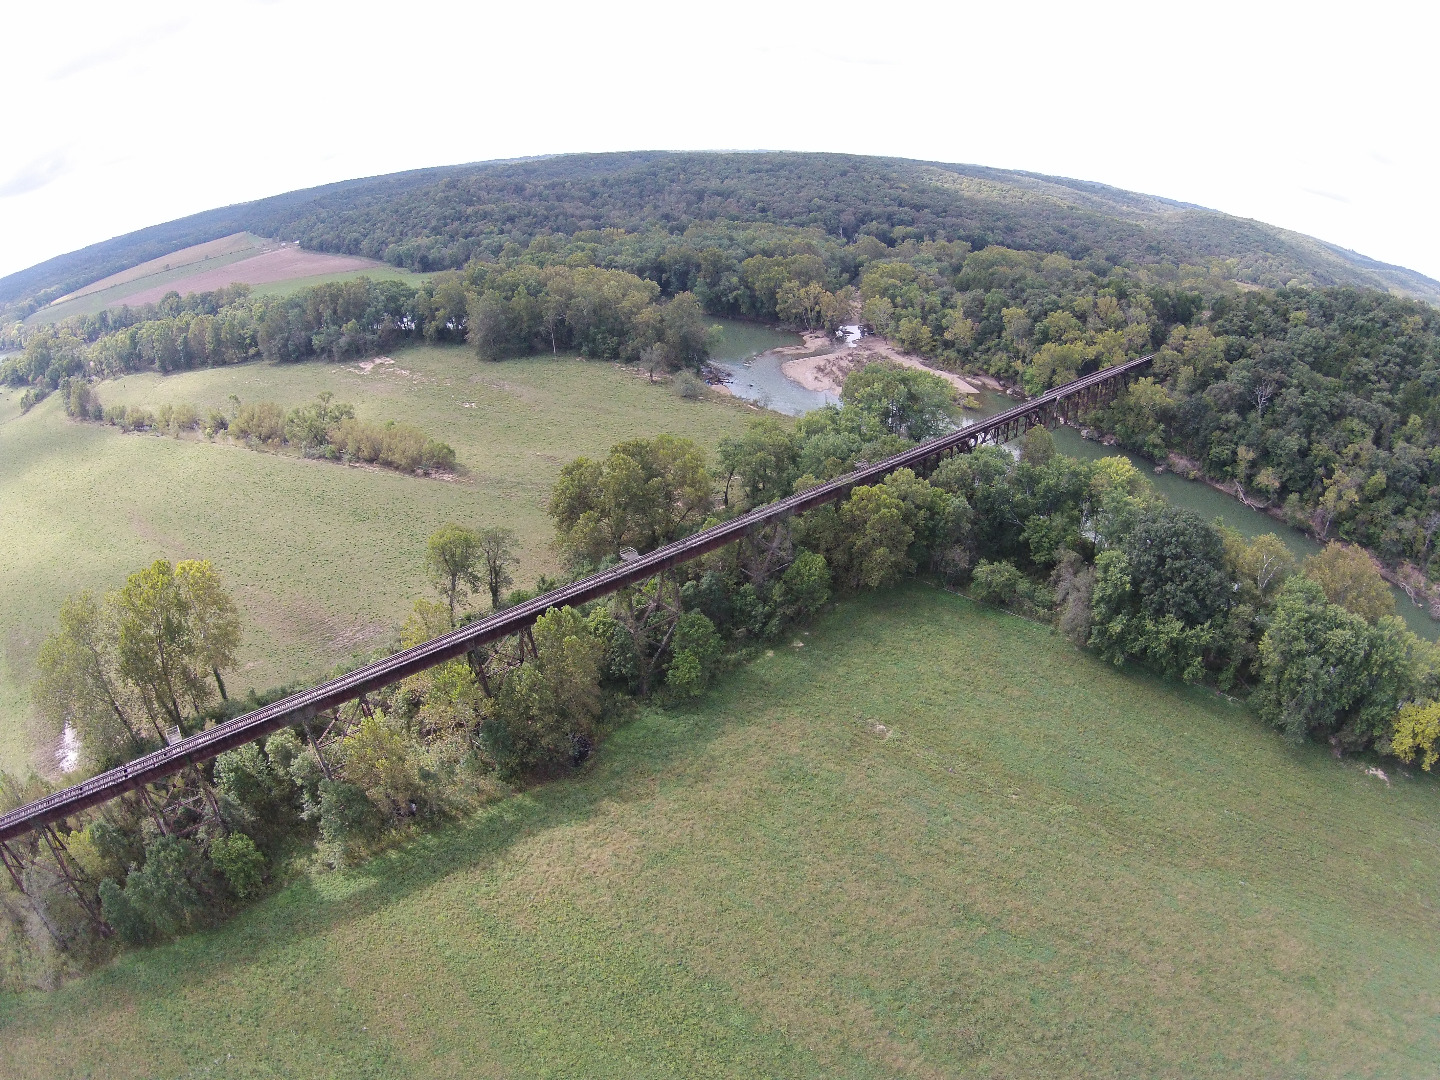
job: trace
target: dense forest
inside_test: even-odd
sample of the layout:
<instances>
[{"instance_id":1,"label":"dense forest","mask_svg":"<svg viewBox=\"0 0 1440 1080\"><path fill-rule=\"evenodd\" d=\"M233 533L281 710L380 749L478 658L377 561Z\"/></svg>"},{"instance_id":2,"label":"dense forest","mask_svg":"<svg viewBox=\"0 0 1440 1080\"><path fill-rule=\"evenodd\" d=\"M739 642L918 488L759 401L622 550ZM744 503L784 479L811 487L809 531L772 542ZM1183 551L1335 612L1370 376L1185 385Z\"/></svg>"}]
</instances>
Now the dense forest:
<instances>
[{"instance_id":1,"label":"dense forest","mask_svg":"<svg viewBox=\"0 0 1440 1080\"><path fill-rule=\"evenodd\" d=\"M0 279L0 303L16 318L76 288L154 257L241 230L297 242L316 250L369 256L420 271L459 269L475 258L498 258L508 243L526 246L536 237L618 229L631 233L658 229L677 237L693 227L746 223L812 229L845 243L867 233L889 245L905 241L963 241L976 249L994 244L1115 264L1161 262L1220 265L1227 276L1260 286L1355 284L1440 301L1440 283L1403 268L1388 266L1289 231L1195 207L1095 184L997 169L849 155L780 153L673 154L646 152L569 156L447 167L337 183L207 212L109 240Z\"/></svg>"}]
</instances>

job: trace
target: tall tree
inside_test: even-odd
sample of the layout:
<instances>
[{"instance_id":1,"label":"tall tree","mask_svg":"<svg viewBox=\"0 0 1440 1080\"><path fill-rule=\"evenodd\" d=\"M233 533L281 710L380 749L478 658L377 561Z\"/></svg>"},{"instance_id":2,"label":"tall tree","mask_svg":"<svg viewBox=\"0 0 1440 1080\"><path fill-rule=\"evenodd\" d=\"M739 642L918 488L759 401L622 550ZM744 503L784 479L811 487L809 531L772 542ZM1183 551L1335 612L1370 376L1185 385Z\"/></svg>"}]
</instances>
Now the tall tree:
<instances>
[{"instance_id":1,"label":"tall tree","mask_svg":"<svg viewBox=\"0 0 1440 1080\"><path fill-rule=\"evenodd\" d=\"M485 566L485 583L491 599L492 610L500 610L501 594L515 582L511 570L517 562L516 551L519 539L513 530L503 527L489 527L479 532L479 546Z\"/></svg>"},{"instance_id":2,"label":"tall tree","mask_svg":"<svg viewBox=\"0 0 1440 1080\"><path fill-rule=\"evenodd\" d=\"M1329 601L1373 623L1383 616L1394 614L1395 605L1394 595L1382 577L1373 557L1360 548L1332 541L1320 553L1306 559L1303 569L1304 575L1320 585Z\"/></svg>"},{"instance_id":3,"label":"tall tree","mask_svg":"<svg viewBox=\"0 0 1440 1080\"><path fill-rule=\"evenodd\" d=\"M436 587L447 600L451 627L455 625L456 603L483 586L480 567L483 556L481 537L478 531L450 523L435 531L427 542L426 569Z\"/></svg>"},{"instance_id":4,"label":"tall tree","mask_svg":"<svg viewBox=\"0 0 1440 1080\"><path fill-rule=\"evenodd\" d=\"M890 362L871 363L846 377L842 390L842 400L879 422L890 433L921 441L937 436L952 426L955 409L955 395L949 384L936 375Z\"/></svg>"},{"instance_id":5,"label":"tall tree","mask_svg":"<svg viewBox=\"0 0 1440 1080\"><path fill-rule=\"evenodd\" d=\"M84 763L92 769L136 755L144 745L137 723L135 698L119 672L113 612L87 591L64 601L59 614L59 628L42 643L38 659L39 676L32 691L40 713L52 722L57 733L68 726L79 736Z\"/></svg>"},{"instance_id":6,"label":"tall tree","mask_svg":"<svg viewBox=\"0 0 1440 1080\"><path fill-rule=\"evenodd\" d=\"M552 493L548 510L557 527L561 545L576 561L593 565L618 556L624 546L645 552L689 534L702 522L712 503L712 482L703 451L691 440L663 434L652 439L639 439L617 444L603 462L580 457L564 467Z\"/></svg>"},{"instance_id":7,"label":"tall tree","mask_svg":"<svg viewBox=\"0 0 1440 1080\"><path fill-rule=\"evenodd\" d=\"M222 689L220 671L234 666L239 636L238 613L208 561L187 560L175 565L162 559L129 577L124 587L106 600L116 613L118 672L136 691L159 737L165 738L164 724L181 727L186 710L199 713L212 698L211 679Z\"/></svg>"}]
</instances>

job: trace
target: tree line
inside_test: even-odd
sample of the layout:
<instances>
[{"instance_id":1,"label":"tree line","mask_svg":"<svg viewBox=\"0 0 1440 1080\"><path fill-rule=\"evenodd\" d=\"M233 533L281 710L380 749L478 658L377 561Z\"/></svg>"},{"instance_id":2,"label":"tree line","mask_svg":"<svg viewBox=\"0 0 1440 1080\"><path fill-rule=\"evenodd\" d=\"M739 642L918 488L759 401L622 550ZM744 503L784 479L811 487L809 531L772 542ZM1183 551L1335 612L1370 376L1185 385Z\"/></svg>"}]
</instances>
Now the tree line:
<instances>
[{"instance_id":1,"label":"tree line","mask_svg":"<svg viewBox=\"0 0 1440 1080\"><path fill-rule=\"evenodd\" d=\"M1247 695L1258 714L1291 740L1323 739L1344 753L1370 748L1430 768L1440 754L1440 677L1435 648L1406 631L1372 560L1359 548L1335 543L1300 566L1273 534L1249 541L1166 504L1126 458L1081 462L1058 454L1046 430L1025 436L1018 457L992 446L945 461L928 476L900 469L881 482L583 608L548 611L527 636L420 673L343 709L332 731L305 723L224 755L211 765L83 814L66 835L72 889L38 843L28 850L34 901L50 932L25 940L18 900L6 896L12 941L69 963L97 963L121 945L153 942L212 922L282 881L298 844L333 866L362 858L422 827L581 764L638 698L692 699L721 672L812 617L836 594L892 587L917 574L1045 622L1104 657ZM604 458L574 460L561 471L547 506L571 575L579 576L835 476L929 436L954 410L948 386L925 372L881 363L850 375L840 403L787 424L767 416L722 443L714 460L690 440L664 435L618 443ZM101 600L83 593L63 607L58 629L42 647L36 699L47 718L80 734L83 769L98 770L262 701L227 702L223 675L235 666L236 612L208 564L159 562ZM512 589L517 539L507 528L448 525L434 533L421 558L439 601L419 599L393 647L407 647L555 586ZM5 784L8 804L39 793L37 781Z\"/></svg>"},{"instance_id":2,"label":"tree line","mask_svg":"<svg viewBox=\"0 0 1440 1080\"><path fill-rule=\"evenodd\" d=\"M5 381L28 386L22 405L32 405L64 378L265 357L280 360L357 355L401 340L468 341L486 358L560 351L642 362L653 370L699 366L711 347L703 316L722 315L828 330L854 318L942 368L986 372L1033 395L1098 368L1156 352L1155 374L1087 421L1133 450L1219 483L1325 541L1336 538L1367 547L1416 601L1440 614L1440 477L1439 466L1440 316L1425 304L1355 287L1240 290L1223 267L1152 262L1114 265L1092 255L1084 259L917 235L898 229L858 229L848 239L817 228L722 220L697 223L679 235L657 227L634 233L611 229L536 236L525 246L509 241L416 289L392 282L327 285L286 298L167 298L144 319L115 328L103 316L30 334L20 355L0 365Z\"/></svg>"},{"instance_id":3,"label":"tree line","mask_svg":"<svg viewBox=\"0 0 1440 1080\"><path fill-rule=\"evenodd\" d=\"M61 380L60 390L65 413L73 419L112 425L127 433L148 432L180 438L193 431L212 441L224 437L254 450L290 448L305 457L379 465L407 473L451 472L457 467L454 449L413 426L390 420L380 424L356 419L353 404L334 401L330 391L322 391L313 402L287 409L273 401L242 403L236 394L230 396L230 412L212 408L203 416L192 402L166 403L154 410L132 405L103 406L94 387L87 379L67 377Z\"/></svg>"}]
</instances>

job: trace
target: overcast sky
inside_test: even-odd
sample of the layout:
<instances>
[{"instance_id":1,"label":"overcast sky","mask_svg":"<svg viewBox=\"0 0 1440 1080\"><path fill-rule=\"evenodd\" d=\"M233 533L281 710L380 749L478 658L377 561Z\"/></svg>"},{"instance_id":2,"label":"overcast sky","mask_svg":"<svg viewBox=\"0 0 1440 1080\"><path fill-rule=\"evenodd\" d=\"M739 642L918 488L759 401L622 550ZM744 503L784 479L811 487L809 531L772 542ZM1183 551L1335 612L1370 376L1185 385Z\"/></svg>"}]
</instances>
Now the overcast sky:
<instances>
[{"instance_id":1,"label":"overcast sky","mask_svg":"<svg viewBox=\"0 0 1440 1080\"><path fill-rule=\"evenodd\" d=\"M221 205L342 179L441 164L571 151L744 148L845 151L1015 168L1087 179L1200 204L1291 228L1440 278L1440 219L1434 200L1440 144L1437 140L1437 4L1239 4L809 3L504 3L217 2L39 3L7 11L1 74L8 107L0 150L0 275L111 236Z\"/></svg>"}]
</instances>

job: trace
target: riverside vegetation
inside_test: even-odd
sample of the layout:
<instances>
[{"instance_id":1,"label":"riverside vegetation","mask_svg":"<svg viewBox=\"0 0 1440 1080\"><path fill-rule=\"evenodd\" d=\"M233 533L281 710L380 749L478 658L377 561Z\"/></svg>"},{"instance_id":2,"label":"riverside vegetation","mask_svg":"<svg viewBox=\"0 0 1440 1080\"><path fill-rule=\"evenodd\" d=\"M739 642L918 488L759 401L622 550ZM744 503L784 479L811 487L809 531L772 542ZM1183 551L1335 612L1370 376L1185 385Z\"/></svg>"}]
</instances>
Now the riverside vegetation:
<instances>
[{"instance_id":1,"label":"riverside vegetation","mask_svg":"<svg viewBox=\"0 0 1440 1080\"><path fill-rule=\"evenodd\" d=\"M97 379L139 370L167 371L254 359L284 361L361 356L406 340L469 341L483 358L565 350L675 370L702 367L710 349L705 314L832 329L855 318L939 367L983 371L1034 394L1099 367L1155 351L1155 373L1086 421L1135 451L1214 481L1325 541L1335 538L1367 547L1415 602L1440 612L1440 464L1440 317L1428 304L1351 286L1242 289L1238 267L1215 260L1179 263L1106 254L973 246L935 222L923 228L874 221L846 235L762 221L723 220L692 224L682 235L661 228L584 230L479 245L461 269L440 273L418 289L399 282L362 281L320 286L289 297L250 297L243 287L11 332L22 352L0 366L0 376L36 402L67 378Z\"/></svg>"},{"instance_id":2,"label":"riverside vegetation","mask_svg":"<svg viewBox=\"0 0 1440 1080\"><path fill-rule=\"evenodd\" d=\"M1273 535L1247 542L1159 501L1136 469L1118 457L1085 464L1056 454L1047 431L1027 434L1019 460L994 447L946 461L927 479L906 469L796 520L790 533L745 541L582 610L551 610L535 625L533 660L506 665L504 650L439 666L346 709L342 736L326 742L302 725L171 780L162 812L130 795L86 815L67 837L80 886L68 889L53 856L33 841L27 853L31 908L7 894L9 979L20 984L110 956L118 944L144 944L213 922L284 876L303 850L334 867L371 855L428 822L469 812L514 785L559 775L586 761L603 735L647 700L695 700L721 672L811 620L832 595L893 588L917 572L1045 621L1114 662L1137 661L1169 677L1248 691L1259 715L1297 744L1321 738L1343 752L1372 748L1429 767L1435 761L1440 688L1434 650L1386 611L1391 597L1364 553L1335 545L1298 570ZM720 445L718 470L692 441L665 435L617 444L603 460L578 459L563 469L549 501L559 543L576 575L689 534L721 515L741 512L906 447L944 422L951 407L944 381L913 369L878 363L848 376L842 405L813 412L791 429L768 417ZM234 666L235 611L206 563L160 561L105 598L73 597L42 653L38 700L49 716L78 733L86 769L100 769L259 701L226 702L223 672ZM448 527L431 537L426 563L444 603L419 600L398 641L401 648L449 629L477 593L497 608L512 576L516 538L508 530ZM34 780L6 785L12 805L43 790Z\"/></svg>"}]
</instances>

